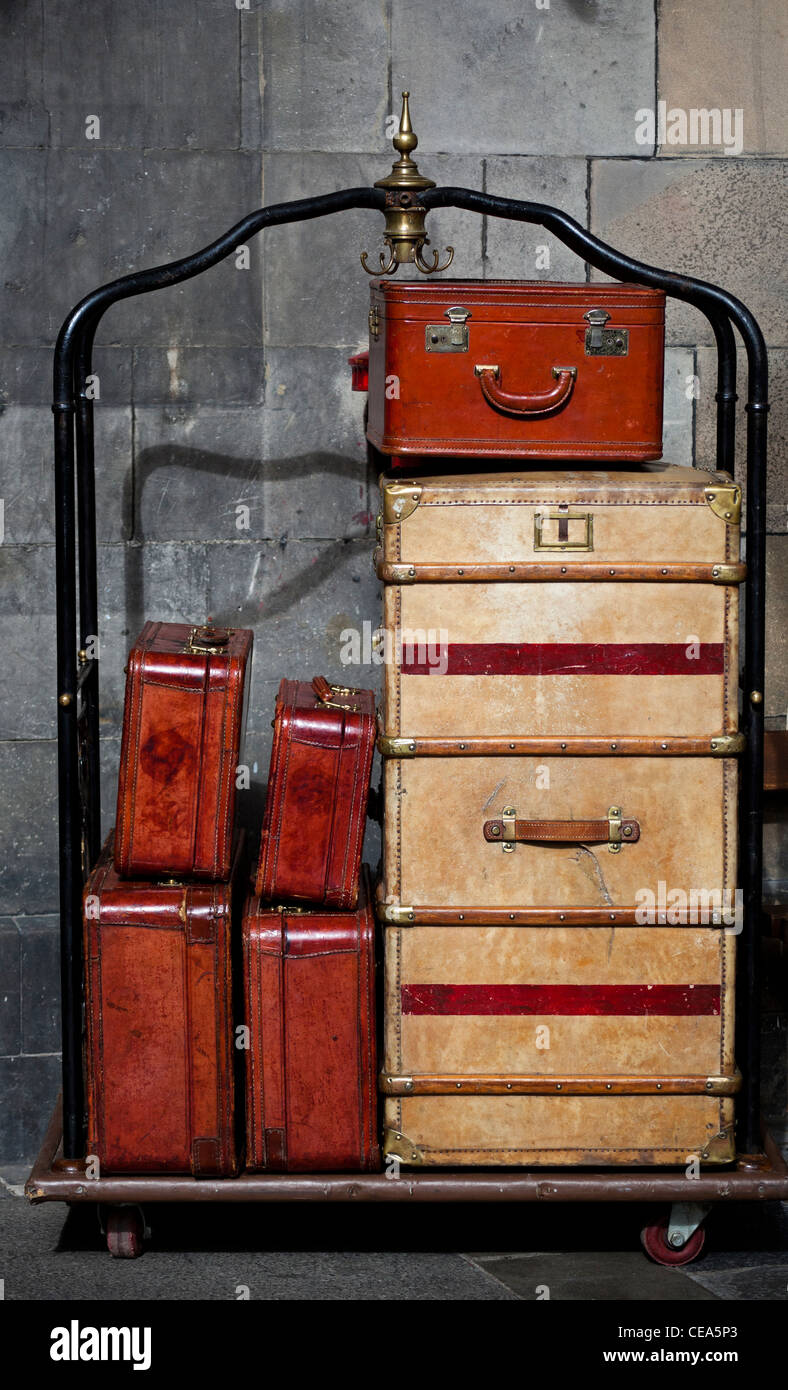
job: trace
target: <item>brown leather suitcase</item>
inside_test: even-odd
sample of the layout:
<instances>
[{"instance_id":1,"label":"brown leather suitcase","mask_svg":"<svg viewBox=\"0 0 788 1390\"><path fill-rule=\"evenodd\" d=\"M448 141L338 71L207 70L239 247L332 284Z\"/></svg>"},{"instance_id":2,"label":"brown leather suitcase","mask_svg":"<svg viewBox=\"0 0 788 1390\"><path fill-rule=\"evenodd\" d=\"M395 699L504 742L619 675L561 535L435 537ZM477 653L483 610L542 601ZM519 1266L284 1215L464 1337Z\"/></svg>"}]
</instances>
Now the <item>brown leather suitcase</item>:
<instances>
[{"instance_id":1,"label":"brown leather suitcase","mask_svg":"<svg viewBox=\"0 0 788 1390\"><path fill-rule=\"evenodd\" d=\"M385 1053L381 1083L385 1096L384 1152L407 1165L658 1165L730 1162L734 1157L733 1098L741 1083L733 1058L734 994L734 938L715 927L482 927L469 923L458 927L386 927Z\"/></svg>"},{"instance_id":2,"label":"brown leather suitcase","mask_svg":"<svg viewBox=\"0 0 788 1390\"><path fill-rule=\"evenodd\" d=\"M548 459L649 460L661 457L664 356L664 293L637 285L500 281L378 282L371 285L368 438L378 450L407 466L408 456L535 457Z\"/></svg>"},{"instance_id":3,"label":"brown leather suitcase","mask_svg":"<svg viewBox=\"0 0 788 1390\"><path fill-rule=\"evenodd\" d=\"M102 1173L190 1173L196 1176L231 1176L238 1170L234 1101L234 1069L240 1059L234 1044L232 1001L231 924L240 882L241 835L236 837L231 881L220 884L120 880L114 867L110 835L84 890L83 907L86 995L86 1067L89 1153L98 1157Z\"/></svg>"},{"instance_id":4,"label":"brown leather suitcase","mask_svg":"<svg viewBox=\"0 0 788 1390\"><path fill-rule=\"evenodd\" d=\"M372 1170L379 1168L375 1010L374 919L366 870L356 909L339 913L267 906L256 896L248 898L242 924L246 1018L249 1031L246 1067L247 1166L251 1170L315 1171Z\"/></svg>"},{"instance_id":5,"label":"brown leather suitcase","mask_svg":"<svg viewBox=\"0 0 788 1390\"><path fill-rule=\"evenodd\" d=\"M740 489L727 477L664 464L623 472L529 472L383 481L382 545L377 571L385 583L384 636L387 653L381 750L385 758L385 908L392 920L455 921L532 922L605 919L632 923L643 892L714 890L729 904L736 881L737 719L738 586L745 573L738 551Z\"/></svg>"},{"instance_id":6,"label":"brown leather suitcase","mask_svg":"<svg viewBox=\"0 0 788 1390\"><path fill-rule=\"evenodd\" d=\"M280 683L273 723L274 733L255 892L266 900L300 900L337 908L352 908L356 903L376 728L374 695L372 691L330 685L323 677L316 677L311 683L285 680Z\"/></svg>"},{"instance_id":7,"label":"brown leather suitcase","mask_svg":"<svg viewBox=\"0 0 788 1390\"><path fill-rule=\"evenodd\" d=\"M245 721L253 636L251 631L148 621L129 655L120 761L114 862L120 875L131 877L163 874L216 880L226 880L230 870L233 836L237 770Z\"/></svg>"}]
</instances>

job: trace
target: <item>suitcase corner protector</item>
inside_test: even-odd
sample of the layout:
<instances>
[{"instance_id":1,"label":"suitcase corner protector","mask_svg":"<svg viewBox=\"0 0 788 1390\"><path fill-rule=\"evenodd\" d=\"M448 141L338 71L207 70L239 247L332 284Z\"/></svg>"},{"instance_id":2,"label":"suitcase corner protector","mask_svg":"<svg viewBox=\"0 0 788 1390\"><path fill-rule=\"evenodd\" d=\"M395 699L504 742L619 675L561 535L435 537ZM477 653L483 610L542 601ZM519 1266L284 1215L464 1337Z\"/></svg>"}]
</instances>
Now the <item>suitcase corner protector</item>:
<instances>
[{"instance_id":1,"label":"suitcase corner protector","mask_svg":"<svg viewBox=\"0 0 788 1390\"><path fill-rule=\"evenodd\" d=\"M739 526L741 518L742 496L741 488L731 480L711 483L703 488L706 502L714 513L730 525Z\"/></svg>"},{"instance_id":2,"label":"suitcase corner protector","mask_svg":"<svg viewBox=\"0 0 788 1390\"><path fill-rule=\"evenodd\" d=\"M736 1157L733 1126L725 1127L707 1143L700 1152L700 1158L705 1163L732 1163Z\"/></svg>"},{"instance_id":3,"label":"suitcase corner protector","mask_svg":"<svg viewBox=\"0 0 788 1390\"><path fill-rule=\"evenodd\" d=\"M421 1165L425 1162L423 1152L398 1130L386 1129L384 1133L383 1146L383 1153L384 1159L395 1158L401 1162L410 1165Z\"/></svg>"},{"instance_id":4,"label":"suitcase corner protector","mask_svg":"<svg viewBox=\"0 0 788 1390\"><path fill-rule=\"evenodd\" d=\"M423 489L421 485L413 481L398 481L384 480L382 488L383 497L382 504L384 525L398 524L406 519L414 512L420 503Z\"/></svg>"}]
</instances>

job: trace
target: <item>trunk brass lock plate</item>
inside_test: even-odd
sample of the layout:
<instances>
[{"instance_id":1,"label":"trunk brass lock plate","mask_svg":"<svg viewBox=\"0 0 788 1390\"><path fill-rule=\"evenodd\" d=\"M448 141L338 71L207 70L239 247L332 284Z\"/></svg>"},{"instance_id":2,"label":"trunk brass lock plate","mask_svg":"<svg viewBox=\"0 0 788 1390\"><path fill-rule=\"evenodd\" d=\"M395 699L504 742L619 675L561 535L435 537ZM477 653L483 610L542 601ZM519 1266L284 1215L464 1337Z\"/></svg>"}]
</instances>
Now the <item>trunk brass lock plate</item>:
<instances>
[{"instance_id":1,"label":"trunk brass lock plate","mask_svg":"<svg viewBox=\"0 0 788 1390\"><path fill-rule=\"evenodd\" d=\"M563 503L556 510L545 513L536 513L534 517L534 551L557 550L593 551L593 517L591 513L573 511Z\"/></svg>"}]
</instances>

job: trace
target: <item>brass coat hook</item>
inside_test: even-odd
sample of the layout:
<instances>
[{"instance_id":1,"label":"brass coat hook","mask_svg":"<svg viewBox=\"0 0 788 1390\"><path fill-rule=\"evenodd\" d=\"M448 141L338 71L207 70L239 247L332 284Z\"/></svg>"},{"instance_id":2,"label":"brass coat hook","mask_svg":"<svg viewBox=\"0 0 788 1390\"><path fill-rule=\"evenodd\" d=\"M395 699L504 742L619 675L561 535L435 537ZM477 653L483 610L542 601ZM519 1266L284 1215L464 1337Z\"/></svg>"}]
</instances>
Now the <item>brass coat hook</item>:
<instances>
[{"instance_id":1,"label":"brass coat hook","mask_svg":"<svg viewBox=\"0 0 788 1390\"><path fill-rule=\"evenodd\" d=\"M424 275L446 270L453 260L454 247L446 246L447 259L440 265L440 252L432 251L432 264L423 258L422 248L429 245L425 227L426 209L420 204L418 195L426 189L435 187L435 182L421 175L411 156L418 144L418 139L412 127L409 109L409 91L402 91L402 109L398 131L393 138L393 144L399 155L387 177L376 182L374 186L385 190L385 223L384 240L390 253L387 264L384 253L380 253L380 269L369 269L367 251L360 256L362 267L370 275L395 273L400 264L413 263Z\"/></svg>"}]
</instances>

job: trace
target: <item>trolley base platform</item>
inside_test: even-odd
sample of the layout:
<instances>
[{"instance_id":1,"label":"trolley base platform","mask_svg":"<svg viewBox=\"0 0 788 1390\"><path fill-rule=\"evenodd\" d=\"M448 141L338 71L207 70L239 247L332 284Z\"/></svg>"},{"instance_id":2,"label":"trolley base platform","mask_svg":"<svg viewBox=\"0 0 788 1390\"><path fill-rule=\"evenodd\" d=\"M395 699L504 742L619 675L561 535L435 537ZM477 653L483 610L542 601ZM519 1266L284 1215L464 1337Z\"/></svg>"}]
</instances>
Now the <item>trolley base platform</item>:
<instances>
[{"instance_id":1,"label":"trolley base platform","mask_svg":"<svg viewBox=\"0 0 788 1390\"><path fill-rule=\"evenodd\" d=\"M489 1169L402 1170L398 1173L243 1173L235 1178L215 1179L176 1175L119 1175L88 1178L85 1161L65 1159L62 1154L62 1111L59 1099L41 1149L24 1191L31 1204L52 1201L95 1205L105 1213L102 1225L111 1255L131 1259L143 1253L147 1231L143 1205L177 1202L212 1203L285 1202L621 1202L670 1204L668 1215L641 1230L641 1242L649 1258L662 1265L684 1265L695 1259L704 1245L703 1221L714 1203L726 1201L775 1201L788 1199L788 1169L770 1135L764 1132L762 1153L738 1156L733 1165L704 1171L696 1178L688 1178L682 1170L626 1169L551 1169L505 1171Z\"/></svg>"},{"instance_id":2,"label":"trolley base platform","mask_svg":"<svg viewBox=\"0 0 788 1390\"><path fill-rule=\"evenodd\" d=\"M31 1203L54 1201L117 1204L152 1202L379 1201L407 1202L518 1201L704 1202L788 1200L788 1168L768 1133L764 1134L763 1153L739 1156L734 1164L702 1171L700 1176L689 1180L680 1169L520 1169L513 1171L482 1169L401 1170L396 1178L380 1173L243 1173L235 1178L196 1178L186 1175L116 1175L87 1179L84 1163L62 1159L61 1107L58 1101L40 1152L24 1190Z\"/></svg>"}]
</instances>

